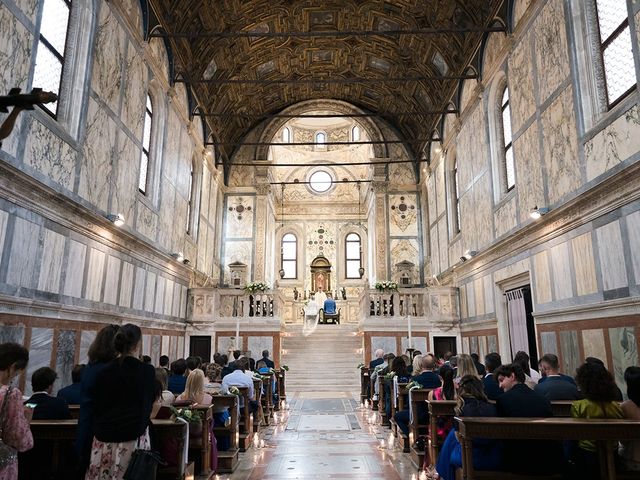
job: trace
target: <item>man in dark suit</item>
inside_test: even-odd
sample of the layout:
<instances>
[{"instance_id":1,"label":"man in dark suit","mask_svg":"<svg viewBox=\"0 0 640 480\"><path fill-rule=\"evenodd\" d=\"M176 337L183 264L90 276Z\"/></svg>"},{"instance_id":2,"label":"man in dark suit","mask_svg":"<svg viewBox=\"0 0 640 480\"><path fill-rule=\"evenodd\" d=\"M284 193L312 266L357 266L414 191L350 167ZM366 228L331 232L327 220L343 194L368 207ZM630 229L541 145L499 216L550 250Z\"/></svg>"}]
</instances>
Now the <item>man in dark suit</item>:
<instances>
[{"instance_id":1,"label":"man in dark suit","mask_svg":"<svg viewBox=\"0 0 640 480\"><path fill-rule=\"evenodd\" d=\"M383 364L384 362L383 358L384 354L384 350L382 349L378 349L374 352L376 357L374 360L370 361L369 366L370 369L373 369L379 365Z\"/></svg>"},{"instance_id":2,"label":"man in dark suit","mask_svg":"<svg viewBox=\"0 0 640 480\"><path fill-rule=\"evenodd\" d=\"M563 374L559 372L559 364L558 357L553 354L545 354L539 361L539 370L542 375L537 384L544 383L549 375L556 375L562 380L576 385L575 380L571 376Z\"/></svg>"},{"instance_id":3,"label":"man in dark suit","mask_svg":"<svg viewBox=\"0 0 640 480\"><path fill-rule=\"evenodd\" d=\"M65 400L68 405L79 405L82 401L81 381L82 375L85 365L83 364L75 365L71 373L72 379L72 384L60 389L57 394L57 397Z\"/></svg>"},{"instance_id":4,"label":"man in dark suit","mask_svg":"<svg viewBox=\"0 0 640 480\"><path fill-rule=\"evenodd\" d=\"M502 417L551 417L553 414L550 402L545 397L529 388L525 383L525 375L523 369L517 364L501 365L495 370L494 374L500 387L505 393L496 399L497 414ZM504 443L504 457L506 470L514 473L543 474L558 472L562 469L563 459L561 444L547 441L510 441ZM531 452L545 452L545 462L535 461L530 455Z\"/></svg>"},{"instance_id":5,"label":"man in dark suit","mask_svg":"<svg viewBox=\"0 0 640 480\"><path fill-rule=\"evenodd\" d=\"M541 359L539 363L545 374L545 381L537 384L533 390L541 394L550 401L561 400L577 400L583 397L574 382L570 382L566 380L560 375L558 357L553 354L545 354Z\"/></svg>"},{"instance_id":6,"label":"man in dark suit","mask_svg":"<svg viewBox=\"0 0 640 480\"><path fill-rule=\"evenodd\" d=\"M504 393L499 387L496 379L493 374L496 369L501 366L501 358L499 354L495 352L492 352L485 356L485 361L486 373L483 379L485 393L490 400L495 400Z\"/></svg>"},{"instance_id":7,"label":"man in dark suit","mask_svg":"<svg viewBox=\"0 0 640 480\"><path fill-rule=\"evenodd\" d=\"M52 396L53 385L57 377L56 371L48 367L43 367L36 370L32 375L31 383L34 394L24 403L28 406L34 406L33 417L34 420L54 420L71 419L71 414L67 404L64 399Z\"/></svg>"},{"instance_id":8,"label":"man in dark suit","mask_svg":"<svg viewBox=\"0 0 640 480\"><path fill-rule=\"evenodd\" d=\"M275 368L275 366L274 362L270 359L269 358L269 350L263 350L262 353L262 359L265 363L268 368Z\"/></svg>"}]
</instances>

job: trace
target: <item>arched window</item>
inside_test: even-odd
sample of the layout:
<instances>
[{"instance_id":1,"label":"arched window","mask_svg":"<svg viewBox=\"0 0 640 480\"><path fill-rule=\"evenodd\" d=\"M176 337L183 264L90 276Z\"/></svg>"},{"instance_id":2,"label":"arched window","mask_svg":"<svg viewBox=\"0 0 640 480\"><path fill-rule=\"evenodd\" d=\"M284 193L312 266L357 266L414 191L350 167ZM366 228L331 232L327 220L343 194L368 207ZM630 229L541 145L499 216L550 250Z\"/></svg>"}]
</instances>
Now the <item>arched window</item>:
<instances>
[{"instance_id":1,"label":"arched window","mask_svg":"<svg viewBox=\"0 0 640 480\"><path fill-rule=\"evenodd\" d=\"M356 142L361 140L361 131L359 126L358 125L354 125L352 129L352 141Z\"/></svg>"},{"instance_id":2,"label":"arched window","mask_svg":"<svg viewBox=\"0 0 640 480\"><path fill-rule=\"evenodd\" d=\"M321 147L325 146L326 140L326 134L323 132L317 132L315 135L315 142L317 146L321 146Z\"/></svg>"},{"instance_id":3,"label":"arched window","mask_svg":"<svg viewBox=\"0 0 640 480\"><path fill-rule=\"evenodd\" d=\"M281 253L281 267L284 271L284 279L297 279L297 240L295 234L289 233L282 236Z\"/></svg>"},{"instance_id":4,"label":"arched window","mask_svg":"<svg viewBox=\"0 0 640 480\"><path fill-rule=\"evenodd\" d=\"M282 142L285 143L291 143L291 131L289 127L285 127L282 131Z\"/></svg>"},{"instance_id":5,"label":"arched window","mask_svg":"<svg viewBox=\"0 0 640 480\"><path fill-rule=\"evenodd\" d=\"M502 144L504 147L504 156L503 161L504 179L507 192L513 189L515 185L515 168L514 161L510 111L508 87L505 87L503 93L501 103L502 135Z\"/></svg>"},{"instance_id":6,"label":"arched window","mask_svg":"<svg viewBox=\"0 0 640 480\"><path fill-rule=\"evenodd\" d=\"M359 271L361 267L361 237L356 233L349 233L346 237L345 245L346 279L361 279Z\"/></svg>"},{"instance_id":7,"label":"arched window","mask_svg":"<svg viewBox=\"0 0 640 480\"><path fill-rule=\"evenodd\" d=\"M455 235L461 231L460 197L459 184L457 161L457 158L454 162L452 176L453 210L454 208L453 217L454 221L453 226L453 231Z\"/></svg>"},{"instance_id":8,"label":"arched window","mask_svg":"<svg viewBox=\"0 0 640 480\"><path fill-rule=\"evenodd\" d=\"M143 131L142 152L140 160L140 167L138 188L141 193L145 195L147 194L148 181L150 162L151 133L153 120L153 108L151 98L148 94L145 111L144 124Z\"/></svg>"}]
</instances>

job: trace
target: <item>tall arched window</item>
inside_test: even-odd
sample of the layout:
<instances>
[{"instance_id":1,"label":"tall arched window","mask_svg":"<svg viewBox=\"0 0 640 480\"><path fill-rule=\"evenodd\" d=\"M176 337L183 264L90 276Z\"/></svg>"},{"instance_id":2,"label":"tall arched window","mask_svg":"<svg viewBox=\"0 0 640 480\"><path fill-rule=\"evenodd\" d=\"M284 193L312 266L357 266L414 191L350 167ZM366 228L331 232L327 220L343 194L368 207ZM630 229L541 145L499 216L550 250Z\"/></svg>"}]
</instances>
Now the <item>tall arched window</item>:
<instances>
[{"instance_id":1,"label":"tall arched window","mask_svg":"<svg viewBox=\"0 0 640 480\"><path fill-rule=\"evenodd\" d=\"M355 141L360 141L361 137L361 131L359 126L358 125L354 125L352 129L352 141L357 142Z\"/></svg>"},{"instance_id":2,"label":"tall arched window","mask_svg":"<svg viewBox=\"0 0 640 480\"><path fill-rule=\"evenodd\" d=\"M325 146L326 140L326 134L323 132L317 132L315 135L315 142L317 146Z\"/></svg>"},{"instance_id":3,"label":"tall arched window","mask_svg":"<svg viewBox=\"0 0 640 480\"><path fill-rule=\"evenodd\" d=\"M505 87L502 97L501 104L502 132L502 137L504 149L504 171L506 191L509 191L515 187L515 166L514 161L511 122L508 87Z\"/></svg>"},{"instance_id":4,"label":"tall arched window","mask_svg":"<svg viewBox=\"0 0 640 480\"><path fill-rule=\"evenodd\" d=\"M359 271L361 267L361 237L356 233L349 233L346 237L345 246L346 278L351 279L361 279Z\"/></svg>"},{"instance_id":5,"label":"tall arched window","mask_svg":"<svg viewBox=\"0 0 640 480\"><path fill-rule=\"evenodd\" d=\"M281 253L281 267L284 271L283 279L293 279L297 278L297 240L295 234L289 233L282 236Z\"/></svg>"},{"instance_id":6,"label":"tall arched window","mask_svg":"<svg viewBox=\"0 0 640 480\"><path fill-rule=\"evenodd\" d=\"M285 127L282 131L282 142L285 143L291 143L291 131L289 127Z\"/></svg>"},{"instance_id":7,"label":"tall arched window","mask_svg":"<svg viewBox=\"0 0 640 480\"><path fill-rule=\"evenodd\" d=\"M454 221L453 230L454 234L460 233L461 229L460 199L459 183L457 162L457 158L454 162L454 166L452 174L452 185L454 216Z\"/></svg>"},{"instance_id":8,"label":"tall arched window","mask_svg":"<svg viewBox=\"0 0 640 480\"><path fill-rule=\"evenodd\" d=\"M148 94L147 97L143 131L142 152L140 162L140 168L138 188L141 193L145 195L147 194L148 180L150 157L151 132L153 120L153 108L151 98Z\"/></svg>"},{"instance_id":9,"label":"tall arched window","mask_svg":"<svg viewBox=\"0 0 640 480\"><path fill-rule=\"evenodd\" d=\"M60 95L63 72L65 65L65 53L71 8L71 0L44 0L42 19L38 40L33 82L33 86ZM45 111L56 117L58 108L58 101L42 105Z\"/></svg>"}]
</instances>

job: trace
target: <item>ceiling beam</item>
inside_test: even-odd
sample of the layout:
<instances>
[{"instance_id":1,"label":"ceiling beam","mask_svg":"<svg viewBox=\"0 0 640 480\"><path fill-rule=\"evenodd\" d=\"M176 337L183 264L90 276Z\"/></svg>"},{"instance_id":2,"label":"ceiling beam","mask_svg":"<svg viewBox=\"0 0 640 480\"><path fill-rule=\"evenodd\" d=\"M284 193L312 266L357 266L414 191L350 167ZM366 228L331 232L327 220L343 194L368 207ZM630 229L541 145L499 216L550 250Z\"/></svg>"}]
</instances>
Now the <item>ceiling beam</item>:
<instances>
[{"instance_id":1,"label":"ceiling beam","mask_svg":"<svg viewBox=\"0 0 640 480\"><path fill-rule=\"evenodd\" d=\"M379 112L343 114L270 114L248 113L208 113L197 111L193 112L193 116L231 118L253 118L257 119L278 118L286 118L290 119L305 118L327 119L336 118L352 118L375 117L401 117L408 116L435 115L458 114L458 109L446 109L444 110L412 111L400 112Z\"/></svg>"},{"instance_id":2,"label":"ceiling beam","mask_svg":"<svg viewBox=\"0 0 640 480\"><path fill-rule=\"evenodd\" d=\"M325 162L303 163L272 163L256 161L242 162L244 161L233 161L229 163L229 166L245 166L270 167L322 167L345 166L353 166L364 165L368 166L401 164L412 163L428 163L428 160L424 159L387 159L383 160L368 161L352 162Z\"/></svg>"},{"instance_id":3,"label":"ceiling beam","mask_svg":"<svg viewBox=\"0 0 640 480\"><path fill-rule=\"evenodd\" d=\"M467 27L463 28L453 27L430 28L418 29L390 30L381 31L379 30L357 30L335 31L307 31L285 32L255 32L237 31L215 32L154 32L148 36L151 38L156 37L185 38L191 39L206 38L249 38L253 39L262 38L319 38L354 37L388 36L393 37L408 35L429 36L433 35L463 33L479 33L502 32L506 31L506 28L502 26L492 26L490 27Z\"/></svg>"},{"instance_id":4,"label":"ceiling beam","mask_svg":"<svg viewBox=\"0 0 640 480\"><path fill-rule=\"evenodd\" d=\"M205 146L209 145L222 146L305 146L311 146L354 145L387 144L403 144L407 143L412 144L432 141L429 139L421 139L403 140L371 140L324 142L320 144L316 142L290 142L286 143L278 142L244 142L240 141L236 142L209 142L205 143Z\"/></svg>"},{"instance_id":5,"label":"ceiling beam","mask_svg":"<svg viewBox=\"0 0 640 480\"><path fill-rule=\"evenodd\" d=\"M322 84L355 84L406 83L424 81L438 81L457 80L478 79L478 74L447 75L435 76L418 76L396 77L368 78L357 77L351 78L328 78L324 79L320 78L286 79L232 79L228 78L194 79L186 77L182 74L178 74L174 79L174 83L201 84L237 84L260 85L291 84L309 84L313 85Z\"/></svg>"}]
</instances>

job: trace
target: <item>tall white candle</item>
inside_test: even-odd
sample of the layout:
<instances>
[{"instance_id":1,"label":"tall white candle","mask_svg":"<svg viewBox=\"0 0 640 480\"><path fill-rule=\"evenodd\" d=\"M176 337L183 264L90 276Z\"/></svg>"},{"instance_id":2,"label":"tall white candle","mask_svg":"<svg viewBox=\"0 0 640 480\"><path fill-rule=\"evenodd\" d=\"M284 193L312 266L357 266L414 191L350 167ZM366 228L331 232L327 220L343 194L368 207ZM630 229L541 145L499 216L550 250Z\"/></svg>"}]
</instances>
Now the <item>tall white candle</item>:
<instances>
[{"instance_id":1,"label":"tall white candle","mask_svg":"<svg viewBox=\"0 0 640 480\"><path fill-rule=\"evenodd\" d=\"M240 348L240 341L239 334L240 330L239 323L239 317L236 317L236 332L235 336L236 338L235 340L236 350L239 350Z\"/></svg>"},{"instance_id":2,"label":"tall white candle","mask_svg":"<svg viewBox=\"0 0 640 480\"><path fill-rule=\"evenodd\" d=\"M412 345L412 328L411 317L412 316L408 315L408 348L413 348Z\"/></svg>"}]
</instances>

